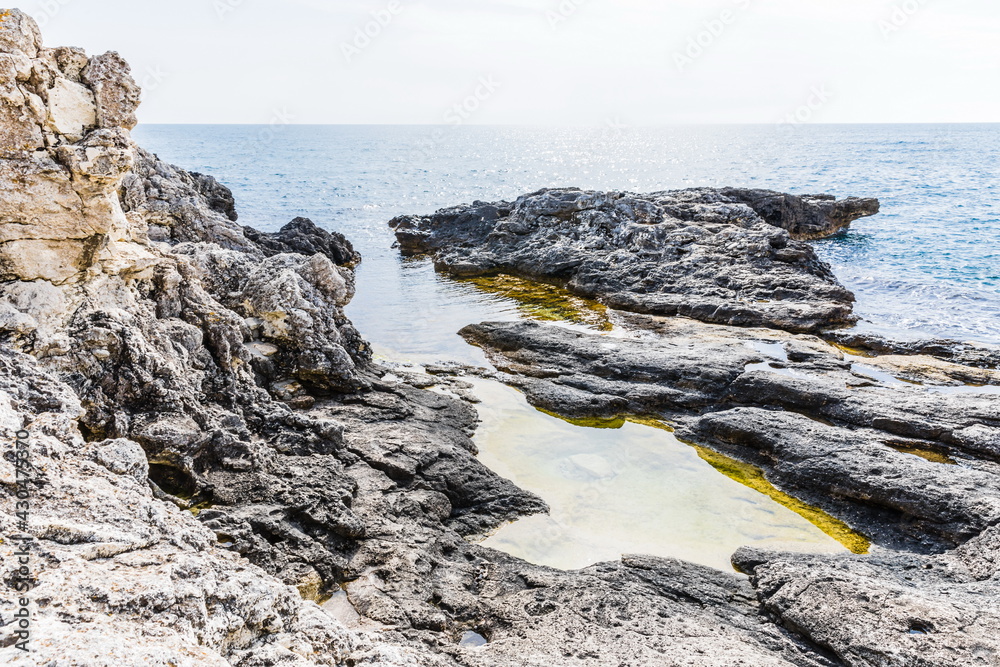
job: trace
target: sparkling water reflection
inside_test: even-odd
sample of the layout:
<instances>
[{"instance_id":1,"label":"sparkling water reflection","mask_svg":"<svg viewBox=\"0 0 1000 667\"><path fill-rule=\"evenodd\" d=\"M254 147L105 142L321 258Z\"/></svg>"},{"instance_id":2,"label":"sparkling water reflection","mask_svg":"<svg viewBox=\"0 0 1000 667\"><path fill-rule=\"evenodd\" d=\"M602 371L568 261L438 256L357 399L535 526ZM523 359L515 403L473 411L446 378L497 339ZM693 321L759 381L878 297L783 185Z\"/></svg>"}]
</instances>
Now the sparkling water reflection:
<instances>
[{"instance_id":1,"label":"sparkling water reflection","mask_svg":"<svg viewBox=\"0 0 1000 667\"><path fill-rule=\"evenodd\" d=\"M493 300L450 289L428 267L401 262L385 223L398 214L427 212L464 202L510 198L544 187L558 186L645 191L701 186L764 187L791 192L880 197L883 214L856 223L851 231L816 245L844 283L859 295L857 311L877 327L1000 343L1000 125L880 125L876 126L728 126L625 129L478 127L449 128L414 160L414 149L425 144L432 128L379 126L287 126L266 134L251 126L141 126L134 132L140 144L189 169L211 173L235 191L243 222L271 231L300 214L349 235L365 257L358 296L349 314L371 340L421 354L438 343L444 351L455 351L454 326L508 314Z\"/></svg>"}]
</instances>

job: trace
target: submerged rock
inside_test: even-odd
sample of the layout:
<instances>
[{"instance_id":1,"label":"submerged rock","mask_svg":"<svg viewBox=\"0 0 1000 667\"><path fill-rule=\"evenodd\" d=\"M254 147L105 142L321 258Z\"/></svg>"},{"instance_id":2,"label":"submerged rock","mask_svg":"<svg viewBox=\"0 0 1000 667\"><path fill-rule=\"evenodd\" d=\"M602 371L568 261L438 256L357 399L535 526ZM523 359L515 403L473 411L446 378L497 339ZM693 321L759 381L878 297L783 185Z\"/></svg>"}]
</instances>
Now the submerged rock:
<instances>
[{"instance_id":1,"label":"submerged rock","mask_svg":"<svg viewBox=\"0 0 1000 667\"><path fill-rule=\"evenodd\" d=\"M878 212L878 200L847 199L839 202L825 196L798 197L766 191L706 188L645 194L572 190L544 190L521 197L514 202L482 203L442 210L431 216L403 216L390 222L404 255L431 254L438 267L458 277L507 272L526 278L561 281L573 294L598 299L612 308L661 315L682 315L708 322L742 326L769 326L794 331L813 331L852 324L853 295L841 285L808 244L794 239L823 237L847 226L852 220Z\"/></svg>"}]
</instances>

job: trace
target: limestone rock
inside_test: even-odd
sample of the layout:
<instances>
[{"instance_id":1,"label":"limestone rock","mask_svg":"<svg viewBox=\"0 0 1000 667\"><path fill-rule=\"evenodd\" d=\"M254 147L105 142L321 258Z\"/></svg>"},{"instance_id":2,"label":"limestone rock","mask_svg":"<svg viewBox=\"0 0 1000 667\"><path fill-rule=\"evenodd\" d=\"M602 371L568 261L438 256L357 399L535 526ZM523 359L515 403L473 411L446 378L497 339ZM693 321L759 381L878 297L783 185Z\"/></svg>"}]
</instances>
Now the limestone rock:
<instances>
[{"instance_id":1,"label":"limestone rock","mask_svg":"<svg viewBox=\"0 0 1000 667\"><path fill-rule=\"evenodd\" d=\"M75 137L82 138L86 130L93 128L97 121L97 111L93 93L89 89L78 83L73 82L68 79L59 78L48 92L49 114L48 122L51 130L59 134Z\"/></svg>"},{"instance_id":2,"label":"limestone rock","mask_svg":"<svg viewBox=\"0 0 1000 667\"><path fill-rule=\"evenodd\" d=\"M477 417L464 403L431 392L383 384L365 343L343 312L354 293L354 267L360 259L345 238L300 220L271 236L237 226L231 192L209 176L189 174L138 148L129 137L136 97L126 65L115 55L88 59L80 49L26 49L34 34L31 19L11 12L24 38L5 55L11 77L6 84L22 115L1 129L16 135L22 116L44 142L6 153L0 164L0 412L10 417L4 435L25 425L36 435L40 511L34 534L46 569L39 571L35 617L39 649L28 660L168 664L294 664L451 665L416 637L370 638L345 629L301 594L324 597L351 576L369 576L351 561L362 545L419 554L437 536L488 530L523 514L546 510L543 502L496 476L476 460L470 436ZM375 495L387 498L388 511L367 511L357 479L392 472ZM12 469L2 468L5 548L12 543ZM409 579L396 597L413 606L427 582ZM58 91L73 91L74 100L93 99L94 121ZM402 547L382 537L397 525L407 537ZM4 637L2 661L18 665L15 650Z\"/></svg>"},{"instance_id":3,"label":"limestone rock","mask_svg":"<svg viewBox=\"0 0 1000 667\"><path fill-rule=\"evenodd\" d=\"M18 9L0 9L0 52L35 58L42 43L41 34L34 19Z\"/></svg>"},{"instance_id":4,"label":"limestone rock","mask_svg":"<svg viewBox=\"0 0 1000 667\"><path fill-rule=\"evenodd\" d=\"M140 89L131 76L131 71L127 62L117 52L110 52L105 54L91 58L81 75L82 80L93 92L96 104L96 119L100 128L123 128L129 130L133 129L137 123L135 112L140 102Z\"/></svg>"},{"instance_id":5,"label":"limestone rock","mask_svg":"<svg viewBox=\"0 0 1000 667\"><path fill-rule=\"evenodd\" d=\"M326 256L337 265L352 268L361 262L361 257L354 249L350 241L340 234L330 234L319 228L310 220L305 218L296 218L275 234L265 234L246 227L245 232L249 238L255 242L269 255L292 252L308 255L320 253Z\"/></svg>"},{"instance_id":6,"label":"limestone rock","mask_svg":"<svg viewBox=\"0 0 1000 667\"><path fill-rule=\"evenodd\" d=\"M869 666L893 664L920 667L992 665L1000 661L1000 646L995 629L1000 623L1000 590L996 576L990 577L969 568L957 552L935 557L888 553L864 557L826 558L802 555L776 554L743 549L734 556L735 566L751 575L751 580L765 609L818 645L828 647L843 664ZM995 541L996 529L990 533Z\"/></svg>"},{"instance_id":7,"label":"limestone rock","mask_svg":"<svg viewBox=\"0 0 1000 667\"><path fill-rule=\"evenodd\" d=\"M747 204L761 217L770 224L787 230L794 239L803 240L824 238L843 230L857 219L877 214L880 208L878 200L854 197L838 200L830 195L805 195L801 197L767 190L726 188L719 191L724 196Z\"/></svg>"}]
</instances>

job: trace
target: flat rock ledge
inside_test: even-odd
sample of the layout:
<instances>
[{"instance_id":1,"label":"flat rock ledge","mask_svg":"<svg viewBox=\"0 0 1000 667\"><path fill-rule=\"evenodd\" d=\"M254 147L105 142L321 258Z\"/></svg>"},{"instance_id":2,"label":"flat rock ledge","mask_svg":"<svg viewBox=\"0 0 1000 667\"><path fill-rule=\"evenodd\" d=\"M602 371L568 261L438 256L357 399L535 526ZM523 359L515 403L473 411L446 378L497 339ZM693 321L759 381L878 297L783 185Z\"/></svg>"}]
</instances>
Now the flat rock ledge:
<instances>
[{"instance_id":1,"label":"flat rock ledge","mask_svg":"<svg viewBox=\"0 0 1000 667\"><path fill-rule=\"evenodd\" d=\"M483 323L466 327L461 335L486 351L501 380L522 390L531 405L573 419L656 418L670 424L680 439L758 468L776 488L820 509L864 535L873 544L866 556L807 556L740 550L732 562L749 576L764 613L826 652L839 665L991 665L1000 663L1000 583L997 535L1000 524L1000 392L1000 368L987 362L996 351L957 344L918 347L941 355L915 354L883 341L887 355L846 348L817 337L766 329L728 327L682 318L616 313L619 330L608 334L530 322ZM977 365L955 363L965 356Z\"/></svg>"},{"instance_id":2,"label":"flat rock ledge","mask_svg":"<svg viewBox=\"0 0 1000 667\"><path fill-rule=\"evenodd\" d=\"M879 212L878 200L851 198L839 201L827 195L797 196L762 190L700 188L644 194L557 189L541 190L510 202L482 203L441 210L431 216L403 216L390 221L403 254L432 256L437 267L456 276L480 276L503 272L527 278L562 283L574 294L599 300L612 308L661 315L681 315L707 322L741 326L765 326L803 333L850 325L857 320L852 313L854 298L803 239L821 238L842 230L855 220Z\"/></svg>"}]
</instances>

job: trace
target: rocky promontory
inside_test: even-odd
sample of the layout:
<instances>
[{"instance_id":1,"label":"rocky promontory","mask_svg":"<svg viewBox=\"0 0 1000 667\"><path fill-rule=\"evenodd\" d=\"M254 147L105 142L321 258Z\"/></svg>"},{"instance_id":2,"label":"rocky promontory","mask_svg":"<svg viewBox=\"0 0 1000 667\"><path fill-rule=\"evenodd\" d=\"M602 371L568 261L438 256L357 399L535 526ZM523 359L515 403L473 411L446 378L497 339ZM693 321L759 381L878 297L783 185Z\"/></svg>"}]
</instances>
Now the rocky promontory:
<instances>
[{"instance_id":1,"label":"rocky promontory","mask_svg":"<svg viewBox=\"0 0 1000 667\"><path fill-rule=\"evenodd\" d=\"M743 326L767 326L805 333L854 323L853 297L803 239L829 235L848 226L853 220L879 212L878 200L853 198L839 201L824 195L799 197L761 190L701 188L645 194L583 191L576 189L542 190L510 202L482 203L441 210L430 216L402 216L390 222L403 254L430 254L439 268L455 276L478 276L502 272L536 280L557 281L576 295L599 299L611 308L660 315L679 315L713 323Z\"/></svg>"},{"instance_id":2,"label":"rocky promontory","mask_svg":"<svg viewBox=\"0 0 1000 667\"><path fill-rule=\"evenodd\" d=\"M781 666L998 664L997 398L959 391L968 380L994 385L993 351L928 344L916 351L868 338L858 365L826 339L791 333L849 324L851 296L800 239L827 233L877 209L875 201L795 197L760 191L689 191L644 197L563 191L535 194L514 205L477 205L435 218L396 221L406 250L432 252L462 275L505 269L557 280L633 312L613 313L620 328L634 333L613 338L524 323L474 325L463 331L534 404L568 415L653 414L686 437L760 466L773 481L863 530L875 545L870 556L805 556L741 550L733 559L741 574L637 554L572 573L536 566L476 544L475 538L519 517L546 511L545 501L493 473L475 458L476 410L462 378L384 368L343 310L355 295L355 269L362 259L346 238L300 217L271 234L239 226L235 197L216 179L167 164L132 141L140 92L121 56L45 47L33 19L13 8L0 14L0 431L6 444L0 464L0 663L13 665L92 666L151 665L538 666ZM898 392L878 371L928 386ZM10 621L25 598L29 629Z\"/></svg>"}]
</instances>

